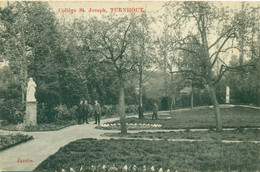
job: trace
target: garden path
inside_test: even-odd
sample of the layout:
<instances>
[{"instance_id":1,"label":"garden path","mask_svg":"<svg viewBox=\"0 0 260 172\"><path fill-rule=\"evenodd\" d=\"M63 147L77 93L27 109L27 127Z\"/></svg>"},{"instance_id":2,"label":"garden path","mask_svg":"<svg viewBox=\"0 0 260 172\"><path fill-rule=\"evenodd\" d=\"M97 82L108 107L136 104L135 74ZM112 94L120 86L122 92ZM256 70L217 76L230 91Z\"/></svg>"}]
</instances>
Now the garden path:
<instances>
[{"instance_id":1,"label":"garden path","mask_svg":"<svg viewBox=\"0 0 260 172\"><path fill-rule=\"evenodd\" d=\"M95 129L96 124L95 126L92 121L90 124L78 125L71 126L57 131L36 132L32 132L10 131L0 130L0 134L5 134L20 133L29 135L34 137L34 139L30 141L26 142L0 152L0 171L31 171L36 168L39 164L51 155L58 151L60 147L64 146L73 141L83 138L95 138L100 139L105 137L100 136L108 131L104 130L99 130ZM29 159L34 162L21 163L17 162L19 158L23 160ZM103 123L111 121L116 120L116 118L112 118L110 119L106 119L102 120Z\"/></svg>"},{"instance_id":2,"label":"garden path","mask_svg":"<svg viewBox=\"0 0 260 172\"><path fill-rule=\"evenodd\" d=\"M26 142L0 152L0 171L31 171L36 168L39 164L51 155L58 151L60 147L62 147L75 140L83 138L111 139L109 137L101 136L109 131L105 130L101 130L95 129L95 124L91 123L87 125L76 125L65 128L57 131L35 132L8 131L4 130L0 130L0 135L7 134L20 133L29 135L34 137L34 139L30 141ZM109 119L103 119L101 122L103 123L113 121L118 119L116 118L111 118ZM32 162L23 163L17 162L19 158L22 160L32 160ZM148 130L151 132L165 131L165 132L174 130ZM109 133L118 132L114 130L110 130ZM128 131L131 132L141 132L141 130L137 131ZM184 141L179 139L180 140L169 140L172 141Z\"/></svg>"}]
</instances>

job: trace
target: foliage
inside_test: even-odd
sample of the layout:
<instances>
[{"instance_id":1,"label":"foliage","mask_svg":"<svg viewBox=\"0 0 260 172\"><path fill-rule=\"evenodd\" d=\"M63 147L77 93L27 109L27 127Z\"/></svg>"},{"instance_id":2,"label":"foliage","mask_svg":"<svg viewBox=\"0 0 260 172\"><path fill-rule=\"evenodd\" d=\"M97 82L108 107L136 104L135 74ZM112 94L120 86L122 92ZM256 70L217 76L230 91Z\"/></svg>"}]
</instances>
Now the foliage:
<instances>
[{"instance_id":1,"label":"foliage","mask_svg":"<svg viewBox=\"0 0 260 172\"><path fill-rule=\"evenodd\" d=\"M34 138L31 136L25 135L18 133L19 134L5 135L0 135L0 151L4 150L11 147L19 144L30 140Z\"/></svg>"},{"instance_id":2,"label":"foliage","mask_svg":"<svg viewBox=\"0 0 260 172\"><path fill-rule=\"evenodd\" d=\"M47 123L48 121L48 119L46 115L47 113L46 105L43 103L38 103L37 106L37 124L43 123Z\"/></svg>"},{"instance_id":3,"label":"foliage","mask_svg":"<svg viewBox=\"0 0 260 172\"><path fill-rule=\"evenodd\" d=\"M16 77L8 67L4 67L3 69L0 69L0 115L2 119L6 120L11 123L16 123L23 122L23 118L25 109L24 105L20 103L19 96L21 95L19 82L18 82Z\"/></svg>"},{"instance_id":4,"label":"foliage","mask_svg":"<svg viewBox=\"0 0 260 172\"><path fill-rule=\"evenodd\" d=\"M59 105L55 107L54 106L54 110L57 114L56 113L55 117L57 121L62 120L71 120L76 119L77 115L77 106L73 106L72 108L67 108L67 106L65 105L61 105L63 104Z\"/></svg>"},{"instance_id":5,"label":"foliage","mask_svg":"<svg viewBox=\"0 0 260 172\"><path fill-rule=\"evenodd\" d=\"M112 116L116 116L120 115L117 113L119 113L119 109L118 105L104 105L102 108L102 115L108 117ZM136 114L137 112L137 106L135 105L126 105L125 110L126 113L129 114Z\"/></svg>"},{"instance_id":6,"label":"foliage","mask_svg":"<svg viewBox=\"0 0 260 172\"><path fill-rule=\"evenodd\" d=\"M135 105L130 105L126 106L126 111L125 109L126 113L131 114L137 114L138 110L138 107Z\"/></svg>"},{"instance_id":7,"label":"foliage","mask_svg":"<svg viewBox=\"0 0 260 172\"><path fill-rule=\"evenodd\" d=\"M69 171L71 167L77 172L82 166L84 171L87 171L92 165L96 167L104 165L111 167L114 165L121 170L126 165L132 168L135 164L140 170L145 165L148 171L153 165L157 171L161 168L182 171L216 171L220 170L224 171L228 169L235 171L254 171L259 169L259 160L258 156L259 152L259 145L254 143L223 143L214 141L208 142L181 142L159 141L135 140L113 139L107 140L85 139L80 139L63 147L56 153L41 163L34 171L41 171L45 170L50 171L61 171L62 169Z\"/></svg>"},{"instance_id":8,"label":"foliage","mask_svg":"<svg viewBox=\"0 0 260 172\"><path fill-rule=\"evenodd\" d=\"M241 104L251 104L258 105L258 107L260 102L259 99L259 83L260 85L259 79L260 71L259 69L260 63L259 61L255 63L255 68L253 69L246 69L242 71L237 71L227 72L224 82L228 83L230 87L230 94L232 103ZM231 60L231 64L232 66L236 66L237 64L234 60Z\"/></svg>"},{"instance_id":9,"label":"foliage","mask_svg":"<svg viewBox=\"0 0 260 172\"><path fill-rule=\"evenodd\" d=\"M183 2L177 3L171 2L166 5L165 8L170 11L172 19L171 32L170 48L166 51L170 51L177 67L179 72L183 73L185 78L195 81L200 85L207 86L212 103L215 109L217 131L222 131L222 124L219 103L216 97L215 86L222 78L226 71L243 69L250 66L253 66L254 57L251 53L247 54L245 53L246 49L252 50L251 44L253 43L253 40L249 38L255 27L254 9L247 5L241 2L241 10L229 11L223 8L216 7L212 2ZM231 56L230 49L234 54L233 49L239 56L239 66L232 67L227 63L225 61L224 57ZM181 33L184 28L186 28L185 33ZM250 40L245 43L244 39ZM246 56L249 60L244 60ZM227 14L231 15L227 18ZM216 26L219 28L216 30Z\"/></svg>"},{"instance_id":10,"label":"foliage","mask_svg":"<svg viewBox=\"0 0 260 172\"><path fill-rule=\"evenodd\" d=\"M77 124L77 122L76 120L68 121L61 120L59 121L48 123L42 123L35 125L26 126L22 124L21 127L19 125L15 124L16 125L12 124L7 123L7 124L2 122L2 125L1 123L0 128L4 130L15 131L28 131L32 132L45 131L54 131L62 129L69 126Z\"/></svg>"},{"instance_id":11,"label":"foliage","mask_svg":"<svg viewBox=\"0 0 260 172\"><path fill-rule=\"evenodd\" d=\"M7 120L8 122L13 124L22 123L25 115L25 107L19 100L11 99L7 100L3 99L0 102L0 107L2 119Z\"/></svg>"}]
</instances>

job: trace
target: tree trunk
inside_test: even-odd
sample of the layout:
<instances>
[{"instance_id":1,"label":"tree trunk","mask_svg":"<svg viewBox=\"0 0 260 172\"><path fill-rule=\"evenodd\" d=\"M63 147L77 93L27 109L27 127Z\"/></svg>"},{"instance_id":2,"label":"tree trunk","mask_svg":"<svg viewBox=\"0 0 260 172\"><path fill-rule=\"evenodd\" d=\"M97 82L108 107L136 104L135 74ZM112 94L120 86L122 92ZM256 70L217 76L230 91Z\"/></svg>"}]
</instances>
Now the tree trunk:
<instances>
[{"instance_id":1,"label":"tree trunk","mask_svg":"<svg viewBox=\"0 0 260 172\"><path fill-rule=\"evenodd\" d=\"M213 104L215 110L216 126L216 131L220 132L221 130L222 132L222 124L220 112L219 104L217 100L215 90L213 86L214 85L209 85L209 92L211 100Z\"/></svg>"},{"instance_id":2,"label":"tree trunk","mask_svg":"<svg viewBox=\"0 0 260 172\"><path fill-rule=\"evenodd\" d=\"M120 122L121 126L121 133L122 135L127 134L126 121L125 110L124 89L124 83L122 75L119 75L120 86L120 90L119 105Z\"/></svg>"},{"instance_id":3,"label":"tree trunk","mask_svg":"<svg viewBox=\"0 0 260 172\"><path fill-rule=\"evenodd\" d=\"M25 89L23 81L21 84L21 89L22 95L21 100L23 105L25 102L25 90L24 92Z\"/></svg>"},{"instance_id":4,"label":"tree trunk","mask_svg":"<svg viewBox=\"0 0 260 172\"><path fill-rule=\"evenodd\" d=\"M172 112L174 105L175 107L175 101L176 103L175 98L175 94L172 94L171 106L170 107L170 112Z\"/></svg>"},{"instance_id":5,"label":"tree trunk","mask_svg":"<svg viewBox=\"0 0 260 172\"><path fill-rule=\"evenodd\" d=\"M22 49L22 57L23 63L22 61L23 66L21 67L24 69L21 69L22 81L21 90L22 88L22 102L24 105L26 100L26 96L25 96L27 91L26 89L27 85L28 73L28 62L26 54L26 49L25 36L24 29L21 24L21 31L22 29L21 33L23 37L22 38L22 44L23 42Z\"/></svg>"},{"instance_id":6,"label":"tree trunk","mask_svg":"<svg viewBox=\"0 0 260 172\"><path fill-rule=\"evenodd\" d=\"M22 74L21 78L22 82L21 80L21 91L22 95L21 100L22 98L22 104L25 104L26 100L26 95L27 89L26 91L27 81L28 74L27 71L27 67L25 64L24 69L21 70L21 76Z\"/></svg>"},{"instance_id":7,"label":"tree trunk","mask_svg":"<svg viewBox=\"0 0 260 172\"><path fill-rule=\"evenodd\" d=\"M139 109L143 109L143 95L141 94L143 94L142 90L143 76L142 69L143 71L142 66L140 63L139 70ZM140 113L141 112L143 111L139 111L139 120L140 119L142 119L144 117L142 113Z\"/></svg>"},{"instance_id":8,"label":"tree trunk","mask_svg":"<svg viewBox=\"0 0 260 172\"><path fill-rule=\"evenodd\" d=\"M256 94L256 100L257 106L260 106L260 89L258 88L257 87Z\"/></svg>"},{"instance_id":9,"label":"tree trunk","mask_svg":"<svg viewBox=\"0 0 260 172\"><path fill-rule=\"evenodd\" d=\"M194 105L193 101L194 103L194 91L192 85L191 87L191 94L190 92L191 100L191 109L193 109Z\"/></svg>"}]
</instances>

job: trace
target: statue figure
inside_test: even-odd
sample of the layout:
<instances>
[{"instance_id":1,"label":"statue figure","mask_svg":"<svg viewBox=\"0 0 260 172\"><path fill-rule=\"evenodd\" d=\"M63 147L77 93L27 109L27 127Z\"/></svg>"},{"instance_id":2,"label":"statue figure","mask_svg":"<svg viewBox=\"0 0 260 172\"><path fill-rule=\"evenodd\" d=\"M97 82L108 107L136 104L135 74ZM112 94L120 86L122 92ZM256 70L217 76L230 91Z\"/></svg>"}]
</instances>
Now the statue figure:
<instances>
[{"instance_id":1,"label":"statue figure","mask_svg":"<svg viewBox=\"0 0 260 172\"><path fill-rule=\"evenodd\" d=\"M27 100L26 98L27 102L36 102L35 95L36 88L35 87L37 86L35 82L34 83L33 78L30 78L28 83L27 86Z\"/></svg>"}]
</instances>

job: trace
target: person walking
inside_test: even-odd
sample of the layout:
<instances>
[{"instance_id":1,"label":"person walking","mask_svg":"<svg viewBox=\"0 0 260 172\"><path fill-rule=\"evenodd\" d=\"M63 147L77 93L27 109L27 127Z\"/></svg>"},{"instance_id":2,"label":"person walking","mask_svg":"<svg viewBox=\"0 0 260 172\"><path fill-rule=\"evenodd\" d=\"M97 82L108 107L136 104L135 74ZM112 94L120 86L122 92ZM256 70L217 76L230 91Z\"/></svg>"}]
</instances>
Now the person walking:
<instances>
[{"instance_id":1,"label":"person walking","mask_svg":"<svg viewBox=\"0 0 260 172\"><path fill-rule=\"evenodd\" d=\"M158 119L158 114L157 116L158 110L158 105L155 103L154 102L153 113L152 119Z\"/></svg>"},{"instance_id":2,"label":"person walking","mask_svg":"<svg viewBox=\"0 0 260 172\"><path fill-rule=\"evenodd\" d=\"M93 124L99 124L100 125L101 110L101 107L97 100L95 100L94 112L95 114L95 123Z\"/></svg>"}]
</instances>

